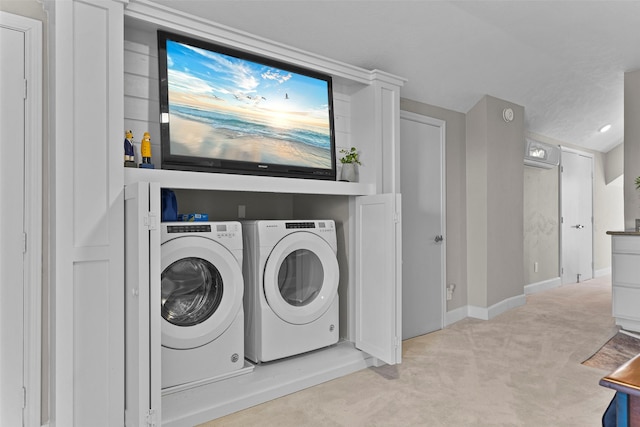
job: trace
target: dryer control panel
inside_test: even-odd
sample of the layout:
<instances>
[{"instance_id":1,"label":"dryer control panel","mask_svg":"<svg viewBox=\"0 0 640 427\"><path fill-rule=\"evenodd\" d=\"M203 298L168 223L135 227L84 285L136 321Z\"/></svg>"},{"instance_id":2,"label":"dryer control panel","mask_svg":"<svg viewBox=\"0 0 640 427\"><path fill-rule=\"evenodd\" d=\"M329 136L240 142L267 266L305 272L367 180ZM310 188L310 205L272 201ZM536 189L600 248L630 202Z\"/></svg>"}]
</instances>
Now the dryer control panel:
<instances>
[{"instance_id":1,"label":"dryer control panel","mask_svg":"<svg viewBox=\"0 0 640 427\"><path fill-rule=\"evenodd\" d=\"M332 221L306 221L302 222L285 222L285 229L314 229L316 228L322 231L324 229L332 229L333 223Z\"/></svg>"}]
</instances>

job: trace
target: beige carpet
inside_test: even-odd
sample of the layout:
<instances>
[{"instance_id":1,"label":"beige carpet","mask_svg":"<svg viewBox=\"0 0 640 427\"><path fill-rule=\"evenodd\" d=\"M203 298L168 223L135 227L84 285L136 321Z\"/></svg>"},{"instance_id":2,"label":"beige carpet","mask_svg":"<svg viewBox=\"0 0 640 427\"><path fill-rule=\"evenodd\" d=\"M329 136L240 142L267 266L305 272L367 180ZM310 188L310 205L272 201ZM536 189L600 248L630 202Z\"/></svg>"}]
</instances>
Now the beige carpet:
<instances>
[{"instance_id":1,"label":"beige carpet","mask_svg":"<svg viewBox=\"0 0 640 427\"><path fill-rule=\"evenodd\" d=\"M561 287L529 296L526 304L488 321L466 319L440 331L403 342L403 361L401 365L367 369L204 424L208 427L221 426L275 426L279 427L324 426L456 426L600 427L602 415L614 392L598 385L598 381L609 371L583 366L582 362L597 351L617 330L611 317L610 281L609 277Z\"/></svg>"},{"instance_id":2,"label":"beige carpet","mask_svg":"<svg viewBox=\"0 0 640 427\"><path fill-rule=\"evenodd\" d=\"M619 332L610 339L592 356L583 363L584 365L606 370L613 371L640 353L640 339L621 332Z\"/></svg>"}]
</instances>

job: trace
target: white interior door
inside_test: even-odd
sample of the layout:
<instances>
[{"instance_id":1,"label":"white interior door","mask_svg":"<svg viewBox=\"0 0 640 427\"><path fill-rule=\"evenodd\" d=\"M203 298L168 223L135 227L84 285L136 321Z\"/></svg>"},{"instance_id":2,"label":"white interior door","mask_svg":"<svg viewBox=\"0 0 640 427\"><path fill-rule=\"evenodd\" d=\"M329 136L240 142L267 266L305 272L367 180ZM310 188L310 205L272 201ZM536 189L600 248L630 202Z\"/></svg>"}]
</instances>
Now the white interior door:
<instances>
[{"instance_id":1,"label":"white interior door","mask_svg":"<svg viewBox=\"0 0 640 427\"><path fill-rule=\"evenodd\" d=\"M0 206L0 299L2 306L0 313L0 426L23 426L23 410L26 398L23 388L24 380L24 278L25 268L24 187L25 113L25 37L23 32L0 26L0 94Z\"/></svg>"},{"instance_id":2,"label":"white interior door","mask_svg":"<svg viewBox=\"0 0 640 427\"><path fill-rule=\"evenodd\" d=\"M593 278L593 160L590 155L572 150L563 149L561 160L561 188L562 252L561 271L562 283L573 283Z\"/></svg>"},{"instance_id":3,"label":"white interior door","mask_svg":"<svg viewBox=\"0 0 640 427\"><path fill-rule=\"evenodd\" d=\"M355 323L356 347L390 365L401 363L402 350L401 342L402 324L402 289L401 262L402 250L400 216L401 199L399 194L380 194L371 196L361 196L356 199L356 264L355 309L356 319Z\"/></svg>"},{"instance_id":4,"label":"white interior door","mask_svg":"<svg viewBox=\"0 0 640 427\"><path fill-rule=\"evenodd\" d=\"M444 323L445 300L444 295L445 282L444 201L444 122L416 114L402 111L401 116L401 177L403 224L403 262L402 266L403 288L402 319L402 338L405 339L425 334L442 328Z\"/></svg>"}]
</instances>

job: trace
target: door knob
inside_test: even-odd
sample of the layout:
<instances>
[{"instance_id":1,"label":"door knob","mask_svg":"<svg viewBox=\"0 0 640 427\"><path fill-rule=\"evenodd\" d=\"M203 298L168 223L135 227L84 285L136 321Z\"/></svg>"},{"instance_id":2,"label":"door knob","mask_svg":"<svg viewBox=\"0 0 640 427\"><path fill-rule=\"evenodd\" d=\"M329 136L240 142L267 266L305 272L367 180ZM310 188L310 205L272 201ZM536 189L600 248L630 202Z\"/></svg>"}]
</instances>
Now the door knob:
<instances>
[{"instance_id":1,"label":"door knob","mask_svg":"<svg viewBox=\"0 0 640 427\"><path fill-rule=\"evenodd\" d=\"M574 226L576 229L582 229L586 226L582 225L579 224Z\"/></svg>"},{"instance_id":2,"label":"door knob","mask_svg":"<svg viewBox=\"0 0 640 427\"><path fill-rule=\"evenodd\" d=\"M438 243L444 240L443 236L441 235L437 235L434 240L437 244Z\"/></svg>"}]
</instances>

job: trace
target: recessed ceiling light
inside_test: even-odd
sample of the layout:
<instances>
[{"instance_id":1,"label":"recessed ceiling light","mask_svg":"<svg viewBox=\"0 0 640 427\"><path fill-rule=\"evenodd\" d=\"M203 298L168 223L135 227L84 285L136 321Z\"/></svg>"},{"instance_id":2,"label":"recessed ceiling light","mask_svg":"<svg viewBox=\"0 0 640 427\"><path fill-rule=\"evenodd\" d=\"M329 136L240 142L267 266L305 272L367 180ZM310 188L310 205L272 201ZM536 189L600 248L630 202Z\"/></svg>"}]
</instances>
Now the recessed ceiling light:
<instances>
[{"instance_id":1,"label":"recessed ceiling light","mask_svg":"<svg viewBox=\"0 0 640 427\"><path fill-rule=\"evenodd\" d=\"M604 133L611 129L611 124L607 124L603 126L599 129L600 134L601 133Z\"/></svg>"}]
</instances>

